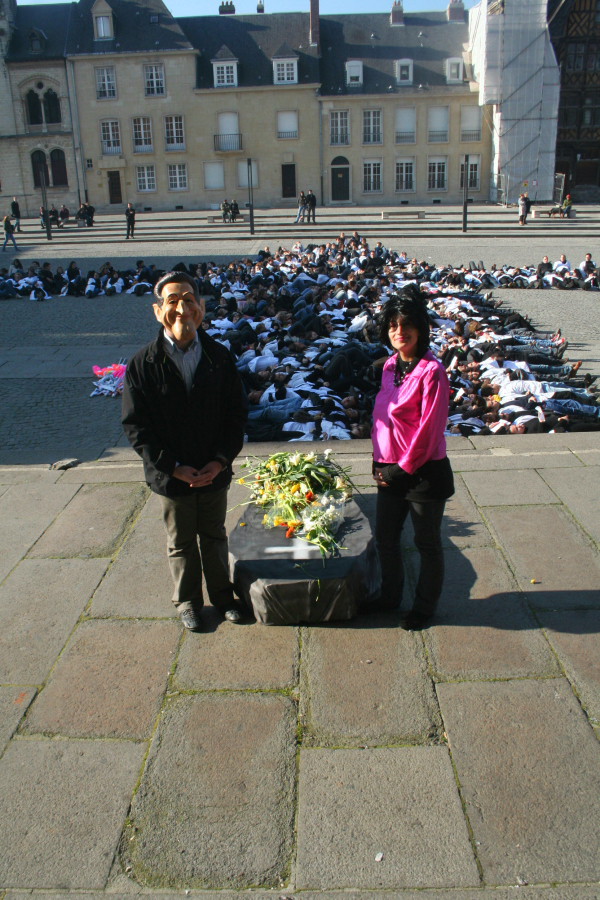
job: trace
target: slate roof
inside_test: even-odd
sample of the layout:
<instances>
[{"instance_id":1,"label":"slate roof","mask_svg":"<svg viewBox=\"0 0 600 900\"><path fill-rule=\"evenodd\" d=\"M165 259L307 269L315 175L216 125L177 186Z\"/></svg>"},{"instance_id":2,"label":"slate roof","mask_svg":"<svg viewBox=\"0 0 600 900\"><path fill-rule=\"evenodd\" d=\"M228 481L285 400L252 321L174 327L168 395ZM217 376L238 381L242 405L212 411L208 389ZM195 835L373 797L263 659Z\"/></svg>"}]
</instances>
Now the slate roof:
<instances>
[{"instance_id":1,"label":"slate roof","mask_svg":"<svg viewBox=\"0 0 600 900\"><path fill-rule=\"evenodd\" d=\"M68 3L56 3L25 6L17 6L15 25L6 57L7 62L20 62L25 61L63 59L65 54L65 43L71 9L74 4ZM39 32L42 39L42 52L31 52L29 38L32 31Z\"/></svg>"},{"instance_id":2,"label":"slate roof","mask_svg":"<svg viewBox=\"0 0 600 900\"><path fill-rule=\"evenodd\" d=\"M113 52L117 50L124 53L159 51L190 50L191 46L167 7L161 0L107 0L113 12L114 39L97 41L94 37L92 10L95 0L80 0L74 5L67 43L67 54L72 55ZM152 23L150 16L158 16L158 23Z\"/></svg>"}]
</instances>

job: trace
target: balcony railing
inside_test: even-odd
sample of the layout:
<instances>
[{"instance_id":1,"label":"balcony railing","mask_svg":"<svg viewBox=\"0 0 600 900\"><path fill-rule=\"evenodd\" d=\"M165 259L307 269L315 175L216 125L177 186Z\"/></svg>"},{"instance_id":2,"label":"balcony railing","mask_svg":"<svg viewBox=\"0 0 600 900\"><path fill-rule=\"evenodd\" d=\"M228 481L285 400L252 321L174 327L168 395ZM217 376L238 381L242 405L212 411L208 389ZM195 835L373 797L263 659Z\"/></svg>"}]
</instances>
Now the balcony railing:
<instances>
[{"instance_id":1,"label":"balcony railing","mask_svg":"<svg viewBox=\"0 0 600 900\"><path fill-rule=\"evenodd\" d=\"M26 123L26 129L27 133L32 134L60 133L67 130L66 126L62 123L44 123L36 124Z\"/></svg>"},{"instance_id":2,"label":"balcony railing","mask_svg":"<svg viewBox=\"0 0 600 900\"><path fill-rule=\"evenodd\" d=\"M396 144L409 143L416 143L416 131L398 131L395 136L395 140Z\"/></svg>"},{"instance_id":3,"label":"balcony railing","mask_svg":"<svg viewBox=\"0 0 600 900\"><path fill-rule=\"evenodd\" d=\"M286 140L287 139L298 139L298 130L293 131L278 131L277 135L278 139Z\"/></svg>"},{"instance_id":4,"label":"balcony railing","mask_svg":"<svg viewBox=\"0 0 600 900\"><path fill-rule=\"evenodd\" d=\"M134 153L149 153L153 152L153 144L134 144Z\"/></svg>"},{"instance_id":5,"label":"balcony railing","mask_svg":"<svg viewBox=\"0 0 600 900\"><path fill-rule=\"evenodd\" d=\"M215 151L227 152L234 151L239 151L243 150L242 134L216 134L214 137L214 147Z\"/></svg>"},{"instance_id":6,"label":"balcony railing","mask_svg":"<svg viewBox=\"0 0 600 900\"><path fill-rule=\"evenodd\" d=\"M346 146L350 144L350 139L349 132L339 132L337 133L332 133L331 135L330 144L334 146L339 145L346 145Z\"/></svg>"},{"instance_id":7,"label":"balcony railing","mask_svg":"<svg viewBox=\"0 0 600 900\"><path fill-rule=\"evenodd\" d=\"M461 130L461 141L466 142L476 142L481 141L481 130Z\"/></svg>"},{"instance_id":8,"label":"balcony railing","mask_svg":"<svg viewBox=\"0 0 600 900\"><path fill-rule=\"evenodd\" d=\"M443 143L448 141L448 131L447 130L443 131L428 131L428 142L433 143Z\"/></svg>"},{"instance_id":9,"label":"balcony railing","mask_svg":"<svg viewBox=\"0 0 600 900\"><path fill-rule=\"evenodd\" d=\"M115 145L111 143L102 142L102 151L103 155L117 155L121 154L122 150L121 145Z\"/></svg>"}]
</instances>

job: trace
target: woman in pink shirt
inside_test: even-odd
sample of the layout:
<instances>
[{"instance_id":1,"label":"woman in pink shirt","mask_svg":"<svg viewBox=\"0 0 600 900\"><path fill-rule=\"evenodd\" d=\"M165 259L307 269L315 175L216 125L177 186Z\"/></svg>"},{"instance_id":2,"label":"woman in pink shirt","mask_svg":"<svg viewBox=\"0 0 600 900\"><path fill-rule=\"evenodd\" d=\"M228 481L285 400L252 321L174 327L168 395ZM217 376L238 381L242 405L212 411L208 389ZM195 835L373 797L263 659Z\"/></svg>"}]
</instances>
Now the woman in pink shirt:
<instances>
[{"instance_id":1,"label":"woman in pink shirt","mask_svg":"<svg viewBox=\"0 0 600 900\"><path fill-rule=\"evenodd\" d=\"M429 350L430 329L426 303L416 292L391 297L383 307L380 323L381 341L396 351L384 365L380 390L375 401L372 434L374 460L373 473L378 489L375 533L382 571L382 592L379 608L398 609L402 601L404 575L400 545L400 538L404 522L409 512L413 524L416 546L420 556L420 569L413 608L405 617L403 627L414 631L426 628L433 616L441 593L444 571L441 525L446 501L454 492L453 474L446 453L445 433L449 403L449 385L444 367Z\"/></svg>"}]
</instances>

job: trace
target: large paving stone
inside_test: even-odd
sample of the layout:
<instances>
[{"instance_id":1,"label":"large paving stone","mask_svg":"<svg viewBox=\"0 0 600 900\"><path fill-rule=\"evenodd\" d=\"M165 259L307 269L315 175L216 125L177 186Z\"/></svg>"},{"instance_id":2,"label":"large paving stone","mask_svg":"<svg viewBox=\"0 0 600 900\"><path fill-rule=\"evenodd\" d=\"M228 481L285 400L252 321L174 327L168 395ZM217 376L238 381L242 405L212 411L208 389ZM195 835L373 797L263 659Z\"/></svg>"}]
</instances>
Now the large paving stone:
<instances>
[{"instance_id":1,"label":"large paving stone","mask_svg":"<svg viewBox=\"0 0 600 900\"><path fill-rule=\"evenodd\" d=\"M394 890L393 895L388 891L379 890L359 891L351 890L322 892L306 891L299 893L290 888L273 891L186 891L184 895L197 900L282 900L365 900L415 900L600 900L599 888L595 885L576 884L556 886L521 886L506 888L457 889L445 892L438 890ZM121 892L116 888L109 887L103 897L116 897L137 896L154 897L158 900L182 900L182 893L147 891L137 888L130 883L123 887ZM93 900L100 896L70 892L42 892L35 892L35 900ZM9 891L2 900L23 900L29 893Z\"/></svg>"},{"instance_id":2,"label":"large paving stone","mask_svg":"<svg viewBox=\"0 0 600 900\"><path fill-rule=\"evenodd\" d=\"M39 684L43 682L106 569L107 560L27 560L22 561L0 587L0 682L19 684Z\"/></svg>"},{"instance_id":3,"label":"large paving stone","mask_svg":"<svg viewBox=\"0 0 600 900\"><path fill-rule=\"evenodd\" d=\"M437 679L505 678L532 675L559 675L558 666L524 601L522 595L514 590L514 581L499 551L491 548L477 548L446 554L447 569L444 591L437 614L435 627L424 634L430 653L431 663Z\"/></svg>"},{"instance_id":4,"label":"large paving stone","mask_svg":"<svg viewBox=\"0 0 600 900\"><path fill-rule=\"evenodd\" d=\"M166 534L162 519L162 510L159 497L151 495L134 527L121 547L115 561L94 596L92 604L92 615L109 616L159 617L176 616L176 610L171 601L173 586L168 564L166 546Z\"/></svg>"},{"instance_id":5,"label":"large paving stone","mask_svg":"<svg viewBox=\"0 0 600 900\"><path fill-rule=\"evenodd\" d=\"M180 689L262 689L269 690L289 688L296 684L299 652L298 643L298 629L291 627L269 628L258 624L242 626L223 623L215 631L187 636L179 655L174 684Z\"/></svg>"},{"instance_id":6,"label":"large paving stone","mask_svg":"<svg viewBox=\"0 0 600 900\"><path fill-rule=\"evenodd\" d=\"M462 887L479 885L479 878L447 748L442 746L362 750L305 750L301 751L298 811L298 842L296 884L299 889L323 890L347 887L370 889L397 889L405 887Z\"/></svg>"},{"instance_id":7,"label":"large paving stone","mask_svg":"<svg viewBox=\"0 0 600 900\"><path fill-rule=\"evenodd\" d=\"M479 857L486 884L545 883L598 880L600 876L600 747L566 680L524 681L438 685L438 696Z\"/></svg>"},{"instance_id":8,"label":"large paving stone","mask_svg":"<svg viewBox=\"0 0 600 900\"><path fill-rule=\"evenodd\" d=\"M550 510L546 507L527 507L516 510L511 508L488 508L486 515L500 542L506 550L521 588L528 593L530 601L535 607L554 608L583 608L600 605L600 565L597 554L563 509L559 508Z\"/></svg>"},{"instance_id":9,"label":"large paving stone","mask_svg":"<svg viewBox=\"0 0 600 900\"><path fill-rule=\"evenodd\" d=\"M532 470L513 470L497 472L492 479L487 472L465 472L463 477L470 492L478 506L492 506L546 504L556 504L560 501L537 472ZM566 471L561 469L561 475Z\"/></svg>"},{"instance_id":10,"label":"large paving stone","mask_svg":"<svg viewBox=\"0 0 600 900\"><path fill-rule=\"evenodd\" d=\"M455 474L455 494L447 501L442 527L442 536L445 546L462 548L467 547L489 546L492 542L491 536L465 486L462 476Z\"/></svg>"},{"instance_id":11,"label":"large paving stone","mask_svg":"<svg viewBox=\"0 0 600 900\"><path fill-rule=\"evenodd\" d=\"M56 483L63 473L59 470L52 470L45 466L41 467L27 466L10 467L8 466L0 466L0 483L4 488L13 484L31 484L35 483L50 484Z\"/></svg>"},{"instance_id":12,"label":"large paving stone","mask_svg":"<svg viewBox=\"0 0 600 900\"><path fill-rule=\"evenodd\" d=\"M571 451L565 448L552 451L513 452L509 449L501 448L492 448L487 452L477 451L462 453L452 459L454 469L459 472L480 471L497 472L503 470L514 470L556 468L571 468L583 465Z\"/></svg>"},{"instance_id":13,"label":"large paving stone","mask_svg":"<svg viewBox=\"0 0 600 900\"><path fill-rule=\"evenodd\" d=\"M86 556L104 557L112 555L126 530L137 515L147 496L147 488L141 485L117 484L84 485L73 499L32 548L29 555L35 557L67 557Z\"/></svg>"},{"instance_id":14,"label":"large paving stone","mask_svg":"<svg viewBox=\"0 0 600 900\"><path fill-rule=\"evenodd\" d=\"M72 737L110 737L143 739L149 736L160 707L180 636L180 628L173 623L163 622L95 621L81 623L29 714L26 724L27 733L61 734Z\"/></svg>"},{"instance_id":15,"label":"large paving stone","mask_svg":"<svg viewBox=\"0 0 600 900\"><path fill-rule=\"evenodd\" d=\"M78 487L73 485L34 483L12 485L0 498L0 544L2 548L0 559L0 579L4 578L24 555L76 493Z\"/></svg>"},{"instance_id":16,"label":"large paving stone","mask_svg":"<svg viewBox=\"0 0 600 900\"><path fill-rule=\"evenodd\" d=\"M3 835L0 857L0 884L14 888L79 889L102 889L106 882L143 757L146 745L130 742L43 740L18 740L11 743L0 763L0 829Z\"/></svg>"},{"instance_id":17,"label":"large paving stone","mask_svg":"<svg viewBox=\"0 0 600 900\"><path fill-rule=\"evenodd\" d=\"M600 545L600 465L574 470L562 470L558 472L551 470L544 470L541 474L572 514L585 530L596 542Z\"/></svg>"},{"instance_id":18,"label":"large paving stone","mask_svg":"<svg viewBox=\"0 0 600 900\"><path fill-rule=\"evenodd\" d=\"M427 674L420 638L397 627L393 617L381 617L379 622L362 619L355 627L303 628L301 700L306 744L324 746L393 744L405 741L420 742L428 740L438 731L440 722L431 682Z\"/></svg>"},{"instance_id":19,"label":"large paving stone","mask_svg":"<svg viewBox=\"0 0 600 900\"><path fill-rule=\"evenodd\" d=\"M550 641L569 678L573 683L584 707L595 726L600 726L600 649L598 638L600 631L600 610L580 610L562 612L542 611L538 614Z\"/></svg>"},{"instance_id":20,"label":"large paving stone","mask_svg":"<svg viewBox=\"0 0 600 900\"><path fill-rule=\"evenodd\" d=\"M88 484L113 483L144 482L144 473L141 459L135 454L138 461L134 460L130 462L114 463L97 463L93 461L65 472L62 480L68 483Z\"/></svg>"},{"instance_id":21,"label":"large paving stone","mask_svg":"<svg viewBox=\"0 0 600 900\"><path fill-rule=\"evenodd\" d=\"M172 703L165 713L149 757L148 766L131 808L132 840L125 841L125 863L130 857L136 881L156 887L217 888L277 886L288 870L292 845L296 710L292 701L280 696L236 693L181 697Z\"/></svg>"},{"instance_id":22,"label":"large paving stone","mask_svg":"<svg viewBox=\"0 0 600 900\"><path fill-rule=\"evenodd\" d=\"M34 689L23 689L12 685L0 687L0 755L3 751L5 746L16 730L21 719L27 710L36 693Z\"/></svg>"}]
</instances>

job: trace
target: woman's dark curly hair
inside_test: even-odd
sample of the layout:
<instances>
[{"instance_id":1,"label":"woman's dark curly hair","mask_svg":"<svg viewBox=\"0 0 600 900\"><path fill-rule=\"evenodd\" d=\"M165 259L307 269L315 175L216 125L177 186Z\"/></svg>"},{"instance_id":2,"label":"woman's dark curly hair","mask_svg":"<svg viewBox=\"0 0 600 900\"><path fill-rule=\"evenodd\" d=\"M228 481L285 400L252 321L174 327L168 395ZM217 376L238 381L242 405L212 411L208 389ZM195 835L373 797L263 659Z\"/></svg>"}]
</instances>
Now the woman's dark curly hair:
<instances>
[{"instance_id":1,"label":"woman's dark curly hair","mask_svg":"<svg viewBox=\"0 0 600 900\"><path fill-rule=\"evenodd\" d=\"M391 324L399 321L409 324L417 329L419 333L419 337L417 345L417 357L422 358L429 349L430 337L430 322L427 310L426 301L417 288L411 291L405 289L401 294L392 294L382 308L379 319L379 332L380 340L385 346L390 347L389 330Z\"/></svg>"}]
</instances>

